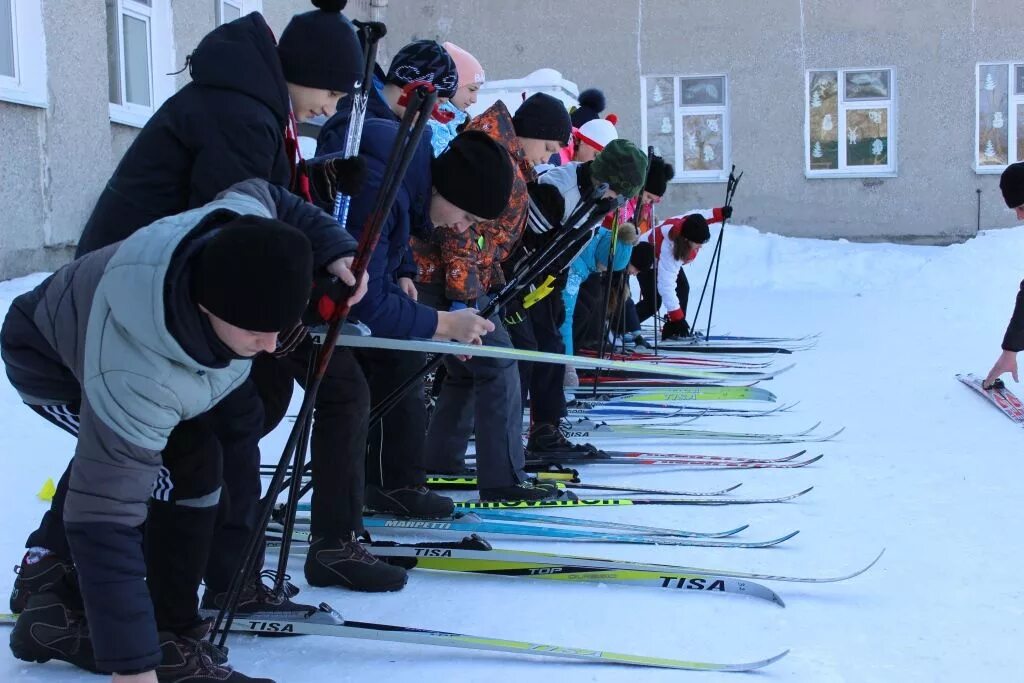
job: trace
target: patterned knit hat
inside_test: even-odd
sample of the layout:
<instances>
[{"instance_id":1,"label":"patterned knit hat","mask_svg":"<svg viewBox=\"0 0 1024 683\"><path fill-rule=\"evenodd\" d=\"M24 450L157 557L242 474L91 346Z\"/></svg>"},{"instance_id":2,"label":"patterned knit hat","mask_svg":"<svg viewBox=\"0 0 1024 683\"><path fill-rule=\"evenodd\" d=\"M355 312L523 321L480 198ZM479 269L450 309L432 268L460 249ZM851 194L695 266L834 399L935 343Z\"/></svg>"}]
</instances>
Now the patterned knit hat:
<instances>
[{"instance_id":1,"label":"patterned knit hat","mask_svg":"<svg viewBox=\"0 0 1024 683\"><path fill-rule=\"evenodd\" d=\"M406 45L393 58L385 79L387 83L404 86L410 83L424 81L434 85L440 98L452 98L458 89L459 77L455 63L447 51L437 41L419 40Z\"/></svg>"},{"instance_id":2,"label":"patterned knit hat","mask_svg":"<svg viewBox=\"0 0 1024 683\"><path fill-rule=\"evenodd\" d=\"M611 189L620 195L630 198L636 196L644 186L648 161L646 156L632 143L623 139L612 140L596 157L591 166L591 172L595 181L608 183Z\"/></svg>"}]
</instances>

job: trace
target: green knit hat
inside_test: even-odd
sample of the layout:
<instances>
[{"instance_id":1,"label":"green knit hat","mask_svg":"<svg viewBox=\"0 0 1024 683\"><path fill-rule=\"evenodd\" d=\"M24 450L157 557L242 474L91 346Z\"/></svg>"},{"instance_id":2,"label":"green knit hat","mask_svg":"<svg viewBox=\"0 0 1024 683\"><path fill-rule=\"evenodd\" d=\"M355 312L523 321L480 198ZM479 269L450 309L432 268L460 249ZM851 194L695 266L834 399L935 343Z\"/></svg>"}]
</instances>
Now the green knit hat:
<instances>
[{"instance_id":1,"label":"green knit hat","mask_svg":"<svg viewBox=\"0 0 1024 683\"><path fill-rule=\"evenodd\" d=\"M616 139L607 144L592 162L591 173L595 181L608 183L611 189L620 195L631 198L637 195L644 186L648 163L647 156L632 143L624 139Z\"/></svg>"}]
</instances>

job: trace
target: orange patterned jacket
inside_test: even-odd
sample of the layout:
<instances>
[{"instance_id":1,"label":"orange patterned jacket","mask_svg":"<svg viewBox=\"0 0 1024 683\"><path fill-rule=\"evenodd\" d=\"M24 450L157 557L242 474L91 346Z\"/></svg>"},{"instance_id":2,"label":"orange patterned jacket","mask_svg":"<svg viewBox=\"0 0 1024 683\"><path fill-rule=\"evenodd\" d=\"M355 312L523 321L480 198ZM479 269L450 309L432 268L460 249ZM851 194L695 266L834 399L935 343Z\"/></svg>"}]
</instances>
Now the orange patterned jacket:
<instances>
[{"instance_id":1,"label":"orange patterned jacket","mask_svg":"<svg viewBox=\"0 0 1024 683\"><path fill-rule=\"evenodd\" d=\"M503 214L496 219L473 225L464 233L460 234L447 228L436 228L429 240L410 239L417 270L417 283L445 284L446 299L472 304L476 299L504 283L500 265L510 254L521 238L527 217L529 199L526 185L537 178L516 136L510 113L504 103L499 101L468 123L466 129L483 131L502 145L510 154L515 175L509 203Z\"/></svg>"}]
</instances>

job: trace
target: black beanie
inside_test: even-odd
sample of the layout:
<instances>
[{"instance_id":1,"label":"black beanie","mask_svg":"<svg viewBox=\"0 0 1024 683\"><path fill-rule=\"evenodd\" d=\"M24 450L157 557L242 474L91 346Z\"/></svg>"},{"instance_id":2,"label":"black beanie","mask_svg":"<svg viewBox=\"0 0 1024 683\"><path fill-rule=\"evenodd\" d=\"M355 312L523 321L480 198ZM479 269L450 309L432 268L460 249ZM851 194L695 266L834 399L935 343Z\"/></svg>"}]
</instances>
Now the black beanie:
<instances>
[{"instance_id":1,"label":"black beanie","mask_svg":"<svg viewBox=\"0 0 1024 683\"><path fill-rule=\"evenodd\" d=\"M244 214L227 223L209 238L195 258L196 262L192 269L192 295L197 304L202 304L210 313L239 328L259 332L282 332L297 323L305 309L312 290L313 258L310 241L302 232L282 221Z\"/></svg>"},{"instance_id":2,"label":"black beanie","mask_svg":"<svg viewBox=\"0 0 1024 683\"><path fill-rule=\"evenodd\" d=\"M437 91L438 97L449 98L454 96L458 87L458 73L454 61L444 47L435 41L427 40L420 40L405 45L392 59L385 81L400 86L404 86L410 83L423 81L433 84Z\"/></svg>"},{"instance_id":3,"label":"black beanie","mask_svg":"<svg viewBox=\"0 0 1024 683\"><path fill-rule=\"evenodd\" d=\"M667 183L674 178L674 169L672 165L665 162L663 158L652 153L649 158L649 167L644 190L659 197L663 197L667 189Z\"/></svg>"},{"instance_id":4,"label":"black beanie","mask_svg":"<svg viewBox=\"0 0 1024 683\"><path fill-rule=\"evenodd\" d=\"M523 101L513 117L513 124L518 137L555 141L564 146L568 143L572 126L568 112L562 102L553 96L542 93L536 93Z\"/></svg>"},{"instance_id":5,"label":"black beanie","mask_svg":"<svg viewBox=\"0 0 1024 683\"><path fill-rule=\"evenodd\" d=\"M340 11L347 5L346 0L313 0L313 4L320 9L293 16L281 36L278 46L278 52L286 81L306 87L352 93L357 82L363 78L364 58L357 32L352 24Z\"/></svg>"},{"instance_id":6,"label":"black beanie","mask_svg":"<svg viewBox=\"0 0 1024 683\"><path fill-rule=\"evenodd\" d=\"M1024 162L1020 162L1009 165L1003 172L1000 179L1000 188L1005 202L1009 208L1014 209L1020 206L1024 205Z\"/></svg>"},{"instance_id":7,"label":"black beanie","mask_svg":"<svg viewBox=\"0 0 1024 683\"><path fill-rule=\"evenodd\" d=\"M512 189L513 173L511 161L507 150L481 131L466 131L456 136L442 154L432 161L432 183L440 195L453 204L474 215L484 219L495 219L507 208Z\"/></svg>"},{"instance_id":8,"label":"black beanie","mask_svg":"<svg viewBox=\"0 0 1024 683\"><path fill-rule=\"evenodd\" d=\"M600 90L595 88L591 88L581 92L578 98L579 106L573 109L571 119L573 127L579 128L589 121L599 118L606 106L606 101L604 93Z\"/></svg>"},{"instance_id":9,"label":"black beanie","mask_svg":"<svg viewBox=\"0 0 1024 683\"><path fill-rule=\"evenodd\" d=\"M710 239L710 232L708 224L704 216L700 214L690 214L684 219L681 232L683 237L692 242L702 244L707 243Z\"/></svg>"}]
</instances>

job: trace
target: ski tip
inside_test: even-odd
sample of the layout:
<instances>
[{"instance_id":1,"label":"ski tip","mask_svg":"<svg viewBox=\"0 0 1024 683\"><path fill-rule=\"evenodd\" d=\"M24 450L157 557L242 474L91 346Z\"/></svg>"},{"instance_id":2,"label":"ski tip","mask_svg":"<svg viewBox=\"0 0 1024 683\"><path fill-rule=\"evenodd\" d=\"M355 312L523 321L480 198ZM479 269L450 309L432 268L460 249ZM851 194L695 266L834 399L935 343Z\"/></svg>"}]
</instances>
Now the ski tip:
<instances>
[{"instance_id":1,"label":"ski tip","mask_svg":"<svg viewBox=\"0 0 1024 683\"><path fill-rule=\"evenodd\" d=\"M728 493L734 491L739 488L744 484L741 483L737 483L737 484L727 488L723 490Z\"/></svg>"},{"instance_id":2,"label":"ski tip","mask_svg":"<svg viewBox=\"0 0 1024 683\"><path fill-rule=\"evenodd\" d=\"M789 533L774 540L770 545L777 545L785 542L793 538L800 533L800 530L795 530Z\"/></svg>"},{"instance_id":3,"label":"ski tip","mask_svg":"<svg viewBox=\"0 0 1024 683\"><path fill-rule=\"evenodd\" d=\"M808 493L814 489L814 486L810 486L794 495L794 497L799 497L804 495Z\"/></svg>"},{"instance_id":4,"label":"ski tip","mask_svg":"<svg viewBox=\"0 0 1024 683\"><path fill-rule=\"evenodd\" d=\"M777 662L790 653L789 648L776 655L756 662L754 662L744 665L740 665L746 668L738 669L735 669L739 671L750 671L762 668Z\"/></svg>"}]
</instances>

